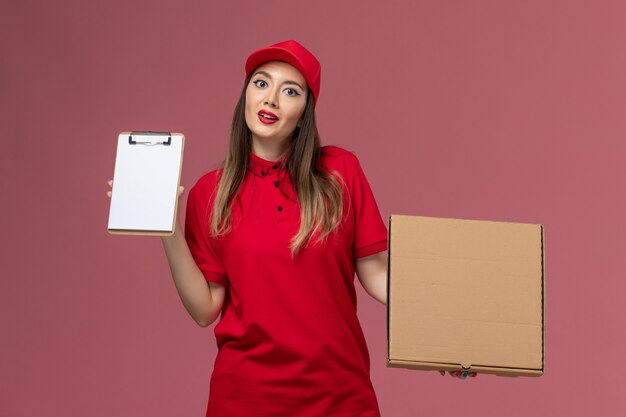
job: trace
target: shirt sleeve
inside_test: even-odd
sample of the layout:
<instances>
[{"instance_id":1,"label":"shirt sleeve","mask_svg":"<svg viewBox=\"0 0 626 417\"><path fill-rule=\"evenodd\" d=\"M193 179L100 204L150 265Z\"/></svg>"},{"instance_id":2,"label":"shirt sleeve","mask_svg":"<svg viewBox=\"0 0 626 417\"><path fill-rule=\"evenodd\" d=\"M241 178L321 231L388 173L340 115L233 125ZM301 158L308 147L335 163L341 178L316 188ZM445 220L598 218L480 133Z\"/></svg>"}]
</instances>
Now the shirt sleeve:
<instances>
[{"instance_id":1,"label":"shirt sleeve","mask_svg":"<svg viewBox=\"0 0 626 417\"><path fill-rule=\"evenodd\" d=\"M382 218L372 191L357 157L353 153L349 153L350 162L349 165L350 191L353 208L355 215L354 238L352 247L355 259L372 255L379 252L387 250L387 228Z\"/></svg>"},{"instance_id":2,"label":"shirt sleeve","mask_svg":"<svg viewBox=\"0 0 626 417\"><path fill-rule=\"evenodd\" d=\"M193 258L207 281L215 282L224 286L228 286L228 280L226 272L222 262L218 254L216 239L209 234L209 211L212 207L209 204L208 194L196 185L189 191L186 210L185 223L185 238Z\"/></svg>"}]
</instances>

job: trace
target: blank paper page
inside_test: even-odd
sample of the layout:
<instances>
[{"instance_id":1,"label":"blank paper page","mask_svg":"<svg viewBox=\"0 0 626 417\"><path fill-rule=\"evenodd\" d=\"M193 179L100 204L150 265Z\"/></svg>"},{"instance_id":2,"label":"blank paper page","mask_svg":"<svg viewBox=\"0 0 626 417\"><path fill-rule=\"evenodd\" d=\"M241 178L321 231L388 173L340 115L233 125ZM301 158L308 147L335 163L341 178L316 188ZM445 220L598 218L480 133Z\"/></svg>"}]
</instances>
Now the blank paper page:
<instances>
[{"instance_id":1,"label":"blank paper page","mask_svg":"<svg viewBox=\"0 0 626 417\"><path fill-rule=\"evenodd\" d=\"M170 146L159 143L167 140L167 136L157 135L133 135L133 140L154 142L150 144L129 144L129 133L121 133L118 138L118 145L116 157L108 229L112 231L147 232L173 232L174 220L181 167L184 136L180 134L172 134Z\"/></svg>"}]
</instances>

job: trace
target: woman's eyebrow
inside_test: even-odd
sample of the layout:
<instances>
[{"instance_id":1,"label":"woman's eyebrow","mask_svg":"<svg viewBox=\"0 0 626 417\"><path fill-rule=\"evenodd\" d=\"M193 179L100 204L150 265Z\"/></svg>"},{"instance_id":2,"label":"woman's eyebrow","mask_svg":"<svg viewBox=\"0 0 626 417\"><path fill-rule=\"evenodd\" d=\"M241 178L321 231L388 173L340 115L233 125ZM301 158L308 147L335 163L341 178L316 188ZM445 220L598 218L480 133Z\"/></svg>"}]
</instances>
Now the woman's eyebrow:
<instances>
[{"instance_id":1,"label":"woman's eyebrow","mask_svg":"<svg viewBox=\"0 0 626 417\"><path fill-rule=\"evenodd\" d=\"M296 85L302 89L303 90L305 89L298 83L294 81L290 80L287 80L283 82L283 84L287 84ZM271 75L268 73L264 71L260 70L261 71L257 71L254 75L261 74L269 78L270 79L272 79Z\"/></svg>"}]
</instances>

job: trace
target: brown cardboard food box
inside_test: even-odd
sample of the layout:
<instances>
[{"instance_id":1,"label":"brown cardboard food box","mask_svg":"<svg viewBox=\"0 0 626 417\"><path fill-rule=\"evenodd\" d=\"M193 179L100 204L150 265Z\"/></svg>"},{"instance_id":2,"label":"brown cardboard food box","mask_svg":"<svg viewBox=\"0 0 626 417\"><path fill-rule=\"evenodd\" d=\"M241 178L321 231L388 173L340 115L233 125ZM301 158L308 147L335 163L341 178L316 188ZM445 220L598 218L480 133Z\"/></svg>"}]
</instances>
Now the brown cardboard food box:
<instances>
[{"instance_id":1,"label":"brown cardboard food box","mask_svg":"<svg viewBox=\"0 0 626 417\"><path fill-rule=\"evenodd\" d=\"M462 370L506 376L542 376L544 367L545 321L544 241L543 226L538 224L455 219L400 215L390 215L389 220L389 276L387 292L387 331L388 341L387 366L424 370Z\"/></svg>"}]
</instances>

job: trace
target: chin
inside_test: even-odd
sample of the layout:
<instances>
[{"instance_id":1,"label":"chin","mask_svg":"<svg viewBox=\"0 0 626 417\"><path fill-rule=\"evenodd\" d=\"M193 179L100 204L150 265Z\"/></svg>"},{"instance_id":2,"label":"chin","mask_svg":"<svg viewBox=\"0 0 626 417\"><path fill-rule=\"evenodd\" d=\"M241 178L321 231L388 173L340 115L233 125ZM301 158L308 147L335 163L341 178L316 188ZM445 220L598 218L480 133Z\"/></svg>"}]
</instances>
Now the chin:
<instances>
[{"instance_id":1,"label":"chin","mask_svg":"<svg viewBox=\"0 0 626 417\"><path fill-rule=\"evenodd\" d=\"M277 132L272 132L268 133L268 131L264 129L250 129L251 132L253 136L265 141L271 141L276 142L276 141L280 142L283 138L284 140L283 133L285 133L281 131Z\"/></svg>"},{"instance_id":2,"label":"chin","mask_svg":"<svg viewBox=\"0 0 626 417\"><path fill-rule=\"evenodd\" d=\"M254 132L252 132L253 136L264 142L280 142L284 139L281 138L276 135L268 135L270 136L258 134Z\"/></svg>"}]
</instances>

